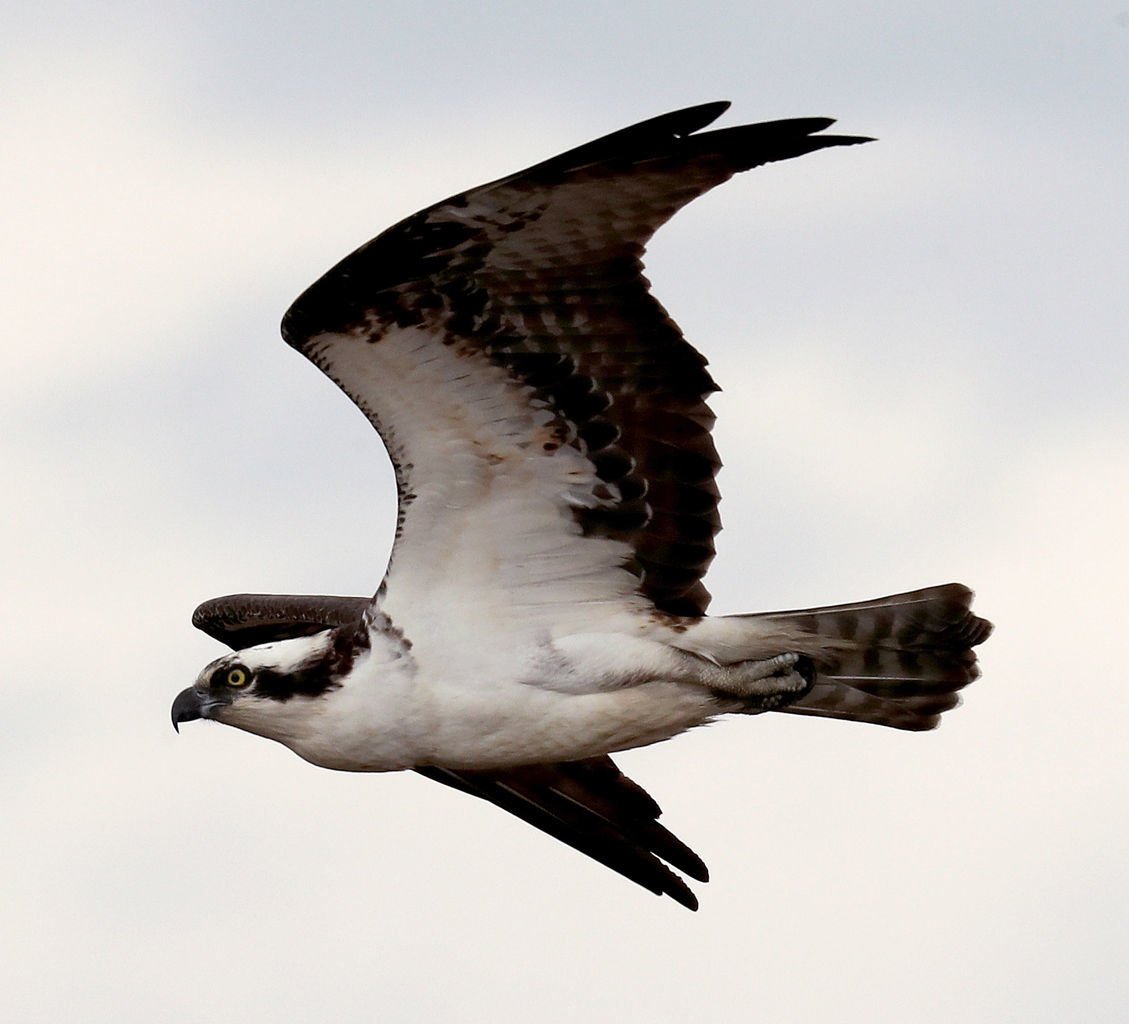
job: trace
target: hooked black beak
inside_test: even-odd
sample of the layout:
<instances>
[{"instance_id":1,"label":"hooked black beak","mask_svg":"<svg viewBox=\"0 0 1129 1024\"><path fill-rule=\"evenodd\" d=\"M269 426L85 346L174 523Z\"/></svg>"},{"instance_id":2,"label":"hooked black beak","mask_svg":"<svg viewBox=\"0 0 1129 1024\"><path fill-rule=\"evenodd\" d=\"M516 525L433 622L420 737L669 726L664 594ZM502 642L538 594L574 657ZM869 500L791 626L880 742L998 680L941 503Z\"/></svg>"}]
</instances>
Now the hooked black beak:
<instances>
[{"instance_id":1,"label":"hooked black beak","mask_svg":"<svg viewBox=\"0 0 1129 1024\"><path fill-rule=\"evenodd\" d=\"M205 703L196 687L189 687L181 692L174 700L171 710L171 717L174 730L179 732L179 723L200 719L204 717Z\"/></svg>"}]
</instances>

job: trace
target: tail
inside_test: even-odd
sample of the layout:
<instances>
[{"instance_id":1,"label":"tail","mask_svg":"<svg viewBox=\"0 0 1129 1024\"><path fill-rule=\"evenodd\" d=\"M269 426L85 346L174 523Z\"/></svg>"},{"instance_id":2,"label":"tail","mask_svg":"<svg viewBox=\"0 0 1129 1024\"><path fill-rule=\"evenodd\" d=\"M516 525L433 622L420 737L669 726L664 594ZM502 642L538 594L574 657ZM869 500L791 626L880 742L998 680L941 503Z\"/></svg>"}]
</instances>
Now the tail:
<instances>
[{"instance_id":1,"label":"tail","mask_svg":"<svg viewBox=\"0 0 1129 1024\"><path fill-rule=\"evenodd\" d=\"M818 638L821 653L812 657L816 674L805 697L778 710L789 713L866 722L907 730L935 729L941 714L961 703L957 692L980 676L973 648L988 638L993 625L970 611L973 592L961 584L948 584L862 602L802 610L770 613L754 616Z\"/></svg>"}]
</instances>

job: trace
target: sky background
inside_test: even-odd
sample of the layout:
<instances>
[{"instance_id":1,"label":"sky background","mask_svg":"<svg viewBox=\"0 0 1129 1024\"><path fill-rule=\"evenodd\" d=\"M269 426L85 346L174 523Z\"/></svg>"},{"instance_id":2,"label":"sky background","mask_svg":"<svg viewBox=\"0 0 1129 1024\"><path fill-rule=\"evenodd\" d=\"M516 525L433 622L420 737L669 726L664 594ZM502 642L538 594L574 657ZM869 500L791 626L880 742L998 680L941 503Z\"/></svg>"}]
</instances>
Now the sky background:
<instances>
[{"instance_id":1,"label":"sky background","mask_svg":"<svg viewBox=\"0 0 1129 1024\"><path fill-rule=\"evenodd\" d=\"M5 1020L111 1022L484 1021L1122 1022L1129 1011L1129 786L1122 659L1129 605L1129 280L1129 7L1118 2L1000 4L520 3L288 3L30 4L6 12L0 63L2 580L0 719L0 1014ZM198 601L232 591L371 593L381 577L395 515L392 475L375 433L333 385L279 340L277 323L292 298L351 249L417 208L648 116L721 97L735 102L723 124L822 114L882 141L754 170L696 202L658 235L647 262L656 291L716 374L725 528L709 583L717 613L823 604L960 579L998 630L982 651L983 676L936 734L918 735L784 716L734 720L619 759L713 871L697 916L649 894L501 812L412 776L353 776L314 769L278 745L205 723L172 733L169 703L221 649L188 622Z\"/></svg>"}]
</instances>

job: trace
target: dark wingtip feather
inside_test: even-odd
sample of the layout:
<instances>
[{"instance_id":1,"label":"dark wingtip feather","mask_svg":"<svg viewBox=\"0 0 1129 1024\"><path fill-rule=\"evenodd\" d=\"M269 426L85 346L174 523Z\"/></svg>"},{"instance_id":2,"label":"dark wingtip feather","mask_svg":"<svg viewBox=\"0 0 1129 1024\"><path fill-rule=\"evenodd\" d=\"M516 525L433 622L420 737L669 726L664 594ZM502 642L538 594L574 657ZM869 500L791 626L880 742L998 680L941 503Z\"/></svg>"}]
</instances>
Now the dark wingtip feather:
<instances>
[{"instance_id":1,"label":"dark wingtip feather","mask_svg":"<svg viewBox=\"0 0 1129 1024\"><path fill-rule=\"evenodd\" d=\"M729 101L717 101L681 109L642 121L567 151L527 169L512 177L527 176L540 180L571 172L596 163L630 160L636 163L681 152L687 155L720 155L731 161L733 170L747 170L762 164L791 158L828 147L859 144L874 141L871 137L816 134L835 123L834 119L823 117L792 118L723 128L707 132L701 132L730 107Z\"/></svg>"},{"instance_id":2,"label":"dark wingtip feather","mask_svg":"<svg viewBox=\"0 0 1129 1024\"><path fill-rule=\"evenodd\" d=\"M698 131L712 123L730 108L732 101L720 100L691 106L647 119L613 134L609 137L625 133L686 136Z\"/></svg>"},{"instance_id":3,"label":"dark wingtip feather","mask_svg":"<svg viewBox=\"0 0 1129 1024\"><path fill-rule=\"evenodd\" d=\"M861 144L875 140L869 137L844 135L822 135L818 133L836 122L831 118L794 118L725 128L693 136L683 144L702 156L719 155L728 161L733 171L745 171L764 164L795 158L826 148Z\"/></svg>"},{"instance_id":4,"label":"dark wingtip feather","mask_svg":"<svg viewBox=\"0 0 1129 1024\"><path fill-rule=\"evenodd\" d=\"M414 769L421 775L493 803L657 895L667 895L689 910L698 910L698 899L683 879L666 865L670 864L702 883L708 880L708 871L699 857L656 821L661 809L644 790L621 773L608 756L579 761L493 770L456 770L423 766Z\"/></svg>"},{"instance_id":5,"label":"dark wingtip feather","mask_svg":"<svg viewBox=\"0 0 1129 1024\"><path fill-rule=\"evenodd\" d=\"M647 119L580 145L538 163L504 180L526 177L535 180L546 180L593 164L626 159L635 161L670 151L672 147L714 121L731 106L729 101L715 101L678 110Z\"/></svg>"}]
</instances>

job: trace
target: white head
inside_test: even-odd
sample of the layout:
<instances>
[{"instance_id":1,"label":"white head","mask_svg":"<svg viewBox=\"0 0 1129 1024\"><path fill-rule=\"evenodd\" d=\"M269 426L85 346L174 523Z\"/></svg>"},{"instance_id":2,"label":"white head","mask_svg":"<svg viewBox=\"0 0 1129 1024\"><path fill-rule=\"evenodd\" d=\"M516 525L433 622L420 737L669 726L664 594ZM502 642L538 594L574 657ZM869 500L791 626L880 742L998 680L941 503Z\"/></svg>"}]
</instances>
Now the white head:
<instances>
[{"instance_id":1,"label":"white head","mask_svg":"<svg viewBox=\"0 0 1129 1024\"><path fill-rule=\"evenodd\" d=\"M179 694L172 705L172 722L179 732L179 723L203 717L292 745L296 725L315 716L327 695L340 688L356 657L368 648L367 630L325 630L314 635L276 641L229 653L207 665L193 685Z\"/></svg>"}]
</instances>

